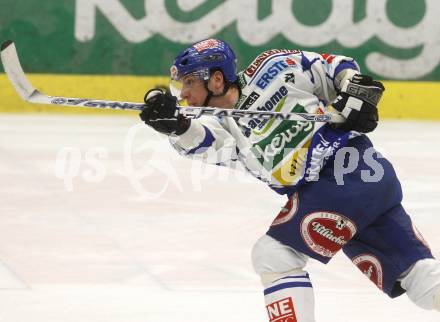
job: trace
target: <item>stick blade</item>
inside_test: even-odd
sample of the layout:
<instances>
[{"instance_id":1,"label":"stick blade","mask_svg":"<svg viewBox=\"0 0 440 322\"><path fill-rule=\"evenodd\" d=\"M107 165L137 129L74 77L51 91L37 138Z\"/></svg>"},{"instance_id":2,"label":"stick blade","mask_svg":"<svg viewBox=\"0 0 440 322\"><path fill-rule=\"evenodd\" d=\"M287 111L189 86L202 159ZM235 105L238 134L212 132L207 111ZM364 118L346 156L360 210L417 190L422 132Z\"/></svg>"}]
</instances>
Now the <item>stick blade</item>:
<instances>
[{"instance_id":1,"label":"stick blade","mask_svg":"<svg viewBox=\"0 0 440 322\"><path fill-rule=\"evenodd\" d=\"M4 42L3 42L1 46L1 51L2 51L8 47L9 45L13 44L13 41L12 40L8 40Z\"/></svg>"},{"instance_id":2,"label":"stick blade","mask_svg":"<svg viewBox=\"0 0 440 322\"><path fill-rule=\"evenodd\" d=\"M16 49L14 42L10 40L8 40L1 45L1 52L0 54L2 63L5 71L8 77L15 89L22 99L27 101L34 92L36 91L27 78L21 66Z\"/></svg>"}]
</instances>

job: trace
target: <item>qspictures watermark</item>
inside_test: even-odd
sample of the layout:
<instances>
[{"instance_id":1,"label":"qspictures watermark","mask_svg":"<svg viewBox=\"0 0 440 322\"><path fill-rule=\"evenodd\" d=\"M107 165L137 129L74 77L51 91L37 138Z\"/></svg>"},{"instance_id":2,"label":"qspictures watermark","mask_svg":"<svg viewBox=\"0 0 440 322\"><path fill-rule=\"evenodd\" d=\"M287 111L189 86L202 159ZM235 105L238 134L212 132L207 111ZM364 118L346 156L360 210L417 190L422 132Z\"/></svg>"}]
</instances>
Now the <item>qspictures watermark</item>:
<instances>
[{"instance_id":1,"label":"qspictures watermark","mask_svg":"<svg viewBox=\"0 0 440 322\"><path fill-rule=\"evenodd\" d=\"M66 191L73 192L79 183L94 184L103 184L109 175L115 175L125 178L133 189L135 195L141 199L156 199L163 195L171 186L181 192L185 190L200 191L210 181L218 180L224 182L234 179L240 182L253 182L253 178L243 171L231 171L231 167L219 167L193 159L188 169L184 174L178 171L178 166L183 157L173 150L167 137L152 130L140 123L129 128L119 152L111 154L108 148L104 146L98 146L83 148L72 146L61 147L56 154L54 166L54 175L61 180ZM108 166L108 161L119 161L121 166L117 169ZM239 164L233 163L232 169L240 168ZM189 187L187 179L184 187L183 180L189 178Z\"/></svg>"},{"instance_id":2,"label":"qspictures watermark","mask_svg":"<svg viewBox=\"0 0 440 322\"><path fill-rule=\"evenodd\" d=\"M54 172L56 177L62 180L67 191L73 191L74 187L73 179L80 177L86 182L91 183L98 183L103 181L107 173L107 170L102 161L108 158L108 150L104 147L90 147L83 155L81 149L77 147L64 147L58 151L56 159Z\"/></svg>"},{"instance_id":3,"label":"qspictures watermark","mask_svg":"<svg viewBox=\"0 0 440 322\"><path fill-rule=\"evenodd\" d=\"M266 158L261 167L252 168L251 164L257 164L256 159L263 157L250 148L245 156L238 156L233 145L213 154L202 148L192 155L187 155L191 160L183 174L178 168L181 164L182 158L171 146L167 137L150 129L143 124L138 124L129 128L120 152L112 156L107 148L103 146L91 147L84 149L72 146L63 147L58 152L55 160L54 173L56 177L63 181L65 189L70 192L74 191L76 183L98 184L104 182L108 175L117 175L126 179L138 197L142 199L156 199L163 195L171 186L181 192L185 190L201 191L206 183L215 181L246 183L255 183L254 176L270 185L274 185L274 158ZM337 185L344 185L344 178L358 170L359 164L363 167L360 171L360 179L364 182L379 182L384 177L384 168L378 160L383 157L372 147L360 152L356 147L347 147L339 148L330 144L316 146L311 153L310 162L306 163L308 150L304 148L296 151L299 156L294 162L300 169L297 174L289 170L281 171L277 181L294 185L292 178L296 177L298 183L303 176L307 182L319 181L321 171L324 166L333 166L333 175ZM115 158L122 163L121 167L115 170L105 165L111 158ZM283 153L283 159L287 159L293 154L291 149L286 149L278 152ZM243 166L238 159L246 160ZM207 164L197 159L202 159L212 164ZM326 164L330 159L334 162L330 165Z\"/></svg>"}]
</instances>

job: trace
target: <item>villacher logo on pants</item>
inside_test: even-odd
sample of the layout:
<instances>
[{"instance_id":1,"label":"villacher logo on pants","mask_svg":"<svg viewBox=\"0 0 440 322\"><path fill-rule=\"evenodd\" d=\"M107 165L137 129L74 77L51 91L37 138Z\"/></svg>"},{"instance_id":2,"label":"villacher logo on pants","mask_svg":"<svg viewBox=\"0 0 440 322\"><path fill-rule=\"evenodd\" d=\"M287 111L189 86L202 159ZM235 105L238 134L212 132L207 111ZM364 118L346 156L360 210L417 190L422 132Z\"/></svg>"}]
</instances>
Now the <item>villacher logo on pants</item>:
<instances>
[{"instance_id":1,"label":"villacher logo on pants","mask_svg":"<svg viewBox=\"0 0 440 322\"><path fill-rule=\"evenodd\" d=\"M357 230L355 223L342 215L325 211L311 213L305 216L301 223L301 234L304 241L309 248L316 253L322 256L331 258L356 234Z\"/></svg>"}]
</instances>

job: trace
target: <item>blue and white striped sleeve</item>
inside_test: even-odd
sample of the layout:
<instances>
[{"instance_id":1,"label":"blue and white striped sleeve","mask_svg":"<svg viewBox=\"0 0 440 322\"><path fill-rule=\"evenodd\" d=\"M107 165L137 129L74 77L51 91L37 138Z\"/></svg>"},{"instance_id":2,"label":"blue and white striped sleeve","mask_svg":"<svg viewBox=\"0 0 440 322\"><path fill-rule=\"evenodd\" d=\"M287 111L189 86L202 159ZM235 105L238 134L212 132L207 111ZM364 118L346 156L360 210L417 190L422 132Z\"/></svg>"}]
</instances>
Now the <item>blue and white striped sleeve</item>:
<instances>
[{"instance_id":1,"label":"blue and white striped sleeve","mask_svg":"<svg viewBox=\"0 0 440 322\"><path fill-rule=\"evenodd\" d=\"M310 78L313 85L313 93L321 100L328 104L332 102L336 98L337 94L340 89L342 84L346 79L350 79L354 74L358 74L360 70L358 63L353 58L341 55L325 54L320 54L311 52L303 51L301 62L304 72L310 73Z\"/></svg>"},{"instance_id":2,"label":"blue and white striped sleeve","mask_svg":"<svg viewBox=\"0 0 440 322\"><path fill-rule=\"evenodd\" d=\"M172 146L182 155L192 158L201 160L207 163L227 165L232 161L237 161L236 144L236 140L221 124L216 118L210 117L202 117L200 118L191 120L191 126L185 133L179 136L170 136L169 140Z\"/></svg>"}]
</instances>

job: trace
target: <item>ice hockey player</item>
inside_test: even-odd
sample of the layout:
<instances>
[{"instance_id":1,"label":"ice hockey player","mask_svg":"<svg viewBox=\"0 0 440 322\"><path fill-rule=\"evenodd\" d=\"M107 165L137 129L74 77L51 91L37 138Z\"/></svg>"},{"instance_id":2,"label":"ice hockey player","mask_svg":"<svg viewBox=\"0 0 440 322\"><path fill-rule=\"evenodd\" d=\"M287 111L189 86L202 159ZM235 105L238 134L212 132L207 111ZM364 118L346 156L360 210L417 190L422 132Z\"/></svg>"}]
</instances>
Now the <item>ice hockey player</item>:
<instances>
[{"instance_id":1,"label":"ice hockey player","mask_svg":"<svg viewBox=\"0 0 440 322\"><path fill-rule=\"evenodd\" d=\"M274 49L263 52L242 72L236 72L236 57L228 44L218 39L208 39L196 43L182 51L176 58L171 68L172 88L174 94L154 88L145 95L146 107L139 116L144 122L156 130L169 136L170 142L180 154L200 159L206 162L227 166L240 161L252 175L265 182L276 192L287 196L288 200L267 231L256 243L252 251L252 259L255 270L261 277L266 305L270 321L314 322L314 295L312 285L304 266L310 257L326 264L340 249L381 290L392 298L405 294L420 308L440 310L440 262L434 259L428 246L416 229L401 204L402 191L392 165L376 151L365 133L375 130L378 120L377 105L384 90L382 83L360 73L358 64L350 57L286 49ZM202 117L190 120L176 113L176 105L179 99L185 99L190 105L265 111L320 113L328 110L331 105L347 119L342 125L296 121Z\"/></svg>"}]
</instances>

